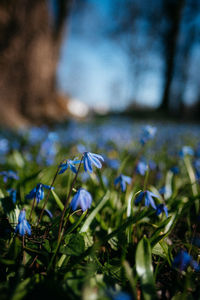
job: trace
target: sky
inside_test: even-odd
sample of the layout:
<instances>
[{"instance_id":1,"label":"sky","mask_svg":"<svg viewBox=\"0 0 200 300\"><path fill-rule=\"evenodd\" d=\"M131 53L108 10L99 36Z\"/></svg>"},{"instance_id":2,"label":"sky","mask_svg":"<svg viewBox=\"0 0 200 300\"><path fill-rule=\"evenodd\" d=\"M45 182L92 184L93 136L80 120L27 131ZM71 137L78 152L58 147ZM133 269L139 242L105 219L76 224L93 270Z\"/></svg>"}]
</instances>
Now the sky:
<instances>
[{"instance_id":1,"label":"sky","mask_svg":"<svg viewBox=\"0 0 200 300\"><path fill-rule=\"evenodd\" d=\"M148 36L145 36L145 24L140 25L143 32L136 37L136 43L138 55L130 59L123 47L123 43L119 40L112 39L106 32L113 20L111 18L111 10L114 3L112 0L86 0L80 12L76 6L75 6L67 24L61 49L60 58L57 74L57 81L58 87L62 93L67 93L73 98L82 101L91 107L97 107L104 108L116 111L124 109L134 102L147 106L154 107L158 107L161 96L163 81L163 64L161 56L154 51L147 51L142 58L143 66L146 69L142 72L136 71L141 69L141 65L138 64L138 57L141 61L140 45L143 46L144 39L148 41ZM192 100L192 91L196 88L190 82L186 91L186 103L188 98Z\"/></svg>"}]
</instances>

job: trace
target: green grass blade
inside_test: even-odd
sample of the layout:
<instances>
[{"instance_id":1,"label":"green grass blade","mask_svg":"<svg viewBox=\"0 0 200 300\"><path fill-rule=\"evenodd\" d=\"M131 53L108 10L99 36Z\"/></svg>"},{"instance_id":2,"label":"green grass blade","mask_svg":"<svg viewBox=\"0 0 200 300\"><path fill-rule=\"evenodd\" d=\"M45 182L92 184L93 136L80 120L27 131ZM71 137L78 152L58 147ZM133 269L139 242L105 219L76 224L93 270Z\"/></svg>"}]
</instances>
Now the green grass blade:
<instances>
[{"instance_id":1,"label":"green grass blade","mask_svg":"<svg viewBox=\"0 0 200 300\"><path fill-rule=\"evenodd\" d=\"M54 190L51 190L52 193L55 200L57 204L61 210L62 212L64 208L64 206L57 194L56 194Z\"/></svg>"},{"instance_id":2,"label":"green grass blade","mask_svg":"<svg viewBox=\"0 0 200 300\"><path fill-rule=\"evenodd\" d=\"M136 254L136 270L141 282L141 287L144 299L147 300L157 299L156 295L155 286L153 275L152 256L151 247L149 242L147 238L145 236L139 243L137 247Z\"/></svg>"},{"instance_id":3,"label":"green grass blade","mask_svg":"<svg viewBox=\"0 0 200 300\"><path fill-rule=\"evenodd\" d=\"M96 207L87 218L82 227L80 230L80 234L82 232L87 232L90 226L90 225L94 219L97 214L102 208L108 200L110 195L110 194L109 190L99 202L97 206Z\"/></svg>"}]
</instances>

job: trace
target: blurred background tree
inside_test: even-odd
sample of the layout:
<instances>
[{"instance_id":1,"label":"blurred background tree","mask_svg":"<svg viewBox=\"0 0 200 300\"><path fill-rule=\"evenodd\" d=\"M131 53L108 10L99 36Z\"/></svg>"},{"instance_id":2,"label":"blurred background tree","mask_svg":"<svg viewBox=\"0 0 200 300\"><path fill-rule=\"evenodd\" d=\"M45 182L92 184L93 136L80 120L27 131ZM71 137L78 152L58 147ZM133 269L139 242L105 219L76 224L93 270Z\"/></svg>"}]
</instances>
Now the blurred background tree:
<instances>
[{"instance_id":1,"label":"blurred background tree","mask_svg":"<svg viewBox=\"0 0 200 300\"><path fill-rule=\"evenodd\" d=\"M123 0L117 0L118 4L112 9L113 21L109 31L110 35L119 42L130 58L130 75L132 68L133 80L133 86L138 84L138 80L151 69L155 71L157 67L155 63L162 59L162 85L158 110L166 115L171 115L180 116L186 113L188 109L187 104L190 106L190 100L195 103L196 111L196 117L198 117L200 112L199 110L200 104L199 98L200 82L194 69L196 48L199 52L200 22L200 0L174 0L150 1L146 0L142 1ZM151 90L151 85L148 89Z\"/></svg>"},{"instance_id":2,"label":"blurred background tree","mask_svg":"<svg viewBox=\"0 0 200 300\"><path fill-rule=\"evenodd\" d=\"M38 123L46 121L60 119L66 112L66 104L63 99L58 96L56 88L56 72L65 21L69 14L72 0L53 0L49 1L41 0L0 0L0 68L1 72L0 79L0 94L1 116L1 123L16 125L21 124L27 124L27 120Z\"/></svg>"},{"instance_id":3,"label":"blurred background tree","mask_svg":"<svg viewBox=\"0 0 200 300\"><path fill-rule=\"evenodd\" d=\"M43 0L0 0L0 65L1 69L0 84L1 123L13 124L42 123L52 120L60 120L67 115L67 97L60 96L60 91L79 101L85 102L94 110L99 104L104 112L133 112L137 117L139 109L149 115L149 109L154 112L156 116L174 116L178 117L188 115L199 118L200 108L200 78L198 74L200 66L199 54L200 48L200 0L142 0ZM68 27L71 31L68 36Z\"/></svg>"}]
</instances>

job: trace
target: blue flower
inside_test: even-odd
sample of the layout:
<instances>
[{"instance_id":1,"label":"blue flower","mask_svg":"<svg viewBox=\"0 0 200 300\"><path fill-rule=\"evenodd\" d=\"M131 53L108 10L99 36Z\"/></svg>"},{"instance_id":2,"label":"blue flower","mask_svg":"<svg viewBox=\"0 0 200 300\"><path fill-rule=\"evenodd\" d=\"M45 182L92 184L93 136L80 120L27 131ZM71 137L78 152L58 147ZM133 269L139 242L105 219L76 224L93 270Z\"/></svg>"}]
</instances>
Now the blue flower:
<instances>
[{"instance_id":1,"label":"blue flower","mask_svg":"<svg viewBox=\"0 0 200 300\"><path fill-rule=\"evenodd\" d=\"M44 192L43 188L50 189L50 188L53 189L54 189L54 188L47 185L46 185L39 183L35 188L30 191L28 195L26 195L26 199L31 199L36 198L37 204L44 198Z\"/></svg>"},{"instance_id":2,"label":"blue flower","mask_svg":"<svg viewBox=\"0 0 200 300\"><path fill-rule=\"evenodd\" d=\"M15 229L15 232L19 232L20 235L23 236L27 233L29 235L31 235L31 227L29 223L26 219L26 214L24 208L20 213L18 219L18 223Z\"/></svg>"},{"instance_id":3,"label":"blue flower","mask_svg":"<svg viewBox=\"0 0 200 300\"><path fill-rule=\"evenodd\" d=\"M26 214L25 209L22 209L18 217L18 223L20 223L24 220L26 219Z\"/></svg>"},{"instance_id":4,"label":"blue flower","mask_svg":"<svg viewBox=\"0 0 200 300\"><path fill-rule=\"evenodd\" d=\"M149 161L149 166L150 170L155 170L157 166L155 162L156 161L150 160Z\"/></svg>"},{"instance_id":5,"label":"blue flower","mask_svg":"<svg viewBox=\"0 0 200 300\"><path fill-rule=\"evenodd\" d=\"M137 198L136 197L135 204L136 204L140 203L143 199L144 197L145 201L145 206L149 207L150 204L152 206L152 208L157 209L156 205L155 204L154 199L151 197L159 198L159 196L158 196L153 193L149 191L143 191L145 192L141 192Z\"/></svg>"},{"instance_id":6,"label":"blue flower","mask_svg":"<svg viewBox=\"0 0 200 300\"><path fill-rule=\"evenodd\" d=\"M9 144L8 140L4 138L0 138L0 155L6 155L8 153L9 149Z\"/></svg>"},{"instance_id":7,"label":"blue flower","mask_svg":"<svg viewBox=\"0 0 200 300\"><path fill-rule=\"evenodd\" d=\"M157 128L150 125L148 125L144 127L142 133L142 135L140 141L142 145L145 145L147 141L148 141L154 138L155 134L156 134Z\"/></svg>"},{"instance_id":8,"label":"blue flower","mask_svg":"<svg viewBox=\"0 0 200 300\"><path fill-rule=\"evenodd\" d=\"M198 158L200 158L200 143L198 143L195 153Z\"/></svg>"},{"instance_id":9,"label":"blue flower","mask_svg":"<svg viewBox=\"0 0 200 300\"><path fill-rule=\"evenodd\" d=\"M136 172L143 176L144 176L148 168L148 165L143 161L139 161L136 167Z\"/></svg>"},{"instance_id":10,"label":"blue flower","mask_svg":"<svg viewBox=\"0 0 200 300\"><path fill-rule=\"evenodd\" d=\"M170 169L172 173L177 174L180 172L180 171L178 166L174 166Z\"/></svg>"},{"instance_id":11,"label":"blue flower","mask_svg":"<svg viewBox=\"0 0 200 300\"><path fill-rule=\"evenodd\" d=\"M115 300L131 300L132 299L130 295L124 292L119 292L115 295L114 295L112 299Z\"/></svg>"},{"instance_id":12,"label":"blue flower","mask_svg":"<svg viewBox=\"0 0 200 300\"><path fill-rule=\"evenodd\" d=\"M78 144L77 146L77 150L81 153L86 152L86 146L82 144Z\"/></svg>"},{"instance_id":13,"label":"blue flower","mask_svg":"<svg viewBox=\"0 0 200 300\"><path fill-rule=\"evenodd\" d=\"M68 159L67 161L66 159L66 162L60 165L61 170L60 170L58 174L63 174L68 168L69 167L71 171L75 173L76 175L77 171L74 165L77 164L81 163L80 162L80 160L72 160Z\"/></svg>"},{"instance_id":14,"label":"blue flower","mask_svg":"<svg viewBox=\"0 0 200 300\"><path fill-rule=\"evenodd\" d=\"M168 216L168 211L167 207L163 204L159 204L158 206L157 204L156 214L157 216L161 214L163 211L165 214L167 218Z\"/></svg>"},{"instance_id":15,"label":"blue flower","mask_svg":"<svg viewBox=\"0 0 200 300\"><path fill-rule=\"evenodd\" d=\"M16 194L17 194L16 190L11 188L12 189L7 190L9 194L9 195L11 198L13 203L16 203Z\"/></svg>"},{"instance_id":16,"label":"blue flower","mask_svg":"<svg viewBox=\"0 0 200 300\"><path fill-rule=\"evenodd\" d=\"M17 174L15 174L17 173L11 170L7 171L1 171L0 174L1 175L3 176L3 181L6 183L8 180L9 179L19 180L19 178Z\"/></svg>"},{"instance_id":17,"label":"blue flower","mask_svg":"<svg viewBox=\"0 0 200 300\"><path fill-rule=\"evenodd\" d=\"M194 154L194 150L189 146L183 146L180 152L179 151L179 155L182 159L183 158L187 155L193 156Z\"/></svg>"},{"instance_id":18,"label":"blue flower","mask_svg":"<svg viewBox=\"0 0 200 300\"><path fill-rule=\"evenodd\" d=\"M200 271L200 267L198 263L194 260L193 259L186 251L182 250L181 250L174 259L173 262L173 267L179 269L181 271L185 270L189 265L196 271Z\"/></svg>"},{"instance_id":19,"label":"blue flower","mask_svg":"<svg viewBox=\"0 0 200 300\"><path fill-rule=\"evenodd\" d=\"M84 168L85 172L89 171L91 173L93 172L92 165L92 164L96 166L97 168L101 168L102 166L102 164L100 160L104 161L104 159L101 155L92 153L90 152L84 152L83 156L83 160Z\"/></svg>"},{"instance_id":20,"label":"blue flower","mask_svg":"<svg viewBox=\"0 0 200 300\"><path fill-rule=\"evenodd\" d=\"M73 198L70 204L71 207L74 212L79 206L83 211L84 211L90 208L92 201L92 197L90 193L86 190L82 188L80 188Z\"/></svg>"},{"instance_id":21,"label":"blue flower","mask_svg":"<svg viewBox=\"0 0 200 300\"><path fill-rule=\"evenodd\" d=\"M163 187L159 189L159 193L162 195L164 195L166 192L166 187L164 185Z\"/></svg>"},{"instance_id":22,"label":"blue flower","mask_svg":"<svg viewBox=\"0 0 200 300\"><path fill-rule=\"evenodd\" d=\"M37 162L41 164L41 163L45 162L47 164L45 165L50 165L54 163L55 157L57 152L57 148L58 136L56 133L52 132L50 132L49 134L48 132L48 137L42 142L39 153L37 157Z\"/></svg>"},{"instance_id":23,"label":"blue flower","mask_svg":"<svg viewBox=\"0 0 200 300\"><path fill-rule=\"evenodd\" d=\"M190 263L192 258L186 251L182 250L181 250L174 259L172 264L174 268L178 268L181 272L182 271L187 268L187 267Z\"/></svg>"},{"instance_id":24,"label":"blue flower","mask_svg":"<svg viewBox=\"0 0 200 300\"><path fill-rule=\"evenodd\" d=\"M106 158L106 162L109 167L115 170L117 170L119 168L120 164L119 160L115 159Z\"/></svg>"},{"instance_id":25,"label":"blue flower","mask_svg":"<svg viewBox=\"0 0 200 300\"><path fill-rule=\"evenodd\" d=\"M196 159L194 163L194 165L196 173L196 179L199 180L200 178L200 159Z\"/></svg>"},{"instance_id":26,"label":"blue flower","mask_svg":"<svg viewBox=\"0 0 200 300\"><path fill-rule=\"evenodd\" d=\"M115 180L114 183L115 185L120 184L122 192L125 192L126 188L126 184L130 184L132 179L131 178L131 177L123 175L124 174L120 174Z\"/></svg>"}]
</instances>

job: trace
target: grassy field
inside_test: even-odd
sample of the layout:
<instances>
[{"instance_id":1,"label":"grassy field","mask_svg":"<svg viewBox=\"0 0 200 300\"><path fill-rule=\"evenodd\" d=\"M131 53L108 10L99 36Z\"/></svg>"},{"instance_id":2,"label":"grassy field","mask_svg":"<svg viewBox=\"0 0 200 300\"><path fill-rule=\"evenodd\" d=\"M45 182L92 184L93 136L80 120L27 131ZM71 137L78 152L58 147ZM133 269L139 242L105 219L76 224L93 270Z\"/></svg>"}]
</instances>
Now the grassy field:
<instances>
[{"instance_id":1,"label":"grassy field","mask_svg":"<svg viewBox=\"0 0 200 300\"><path fill-rule=\"evenodd\" d=\"M33 128L16 132L0 131L0 290L0 299L69 299L97 300L164 299L199 299L200 291L200 248L200 185L200 126L162 123L148 125L115 119L105 122L76 123L71 121L66 127L61 127L50 130L46 128Z\"/></svg>"}]
</instances>

